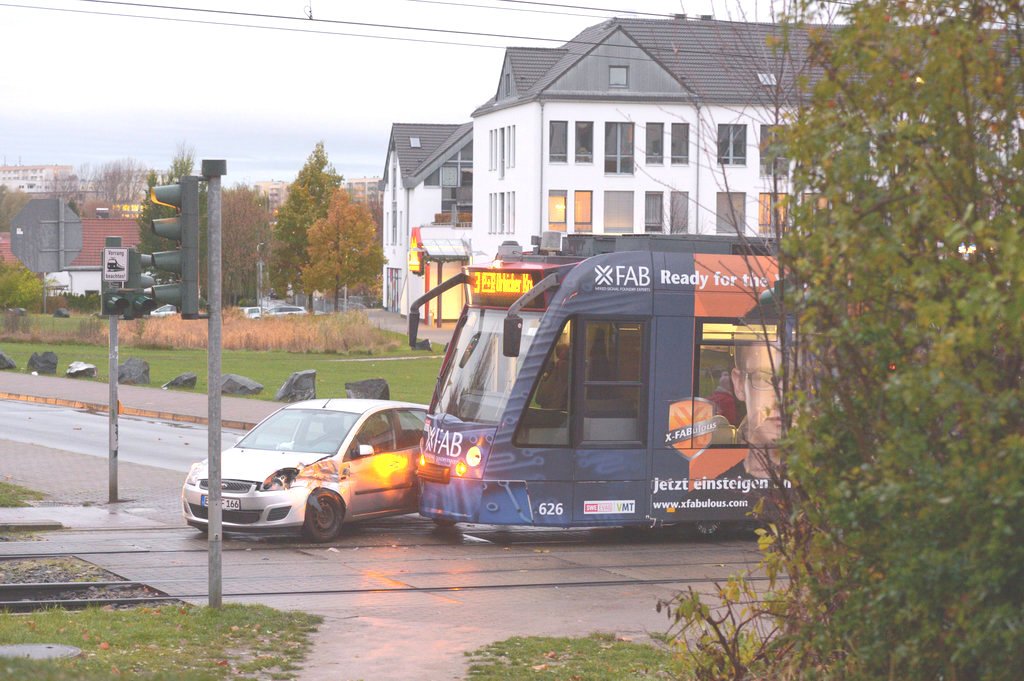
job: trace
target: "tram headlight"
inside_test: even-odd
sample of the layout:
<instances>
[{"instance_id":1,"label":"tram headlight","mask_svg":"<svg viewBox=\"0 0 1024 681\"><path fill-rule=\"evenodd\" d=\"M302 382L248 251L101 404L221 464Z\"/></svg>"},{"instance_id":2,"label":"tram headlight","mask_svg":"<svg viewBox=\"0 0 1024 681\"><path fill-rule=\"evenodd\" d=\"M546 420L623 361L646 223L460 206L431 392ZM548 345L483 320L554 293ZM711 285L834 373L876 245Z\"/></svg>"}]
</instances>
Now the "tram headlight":
<instances>
[{"instance_id":1,"label":"tram headlight","mask_svg":"<svg viewBox=\"0 0 1024 681\"><path fill-rule=\"evenodd\" d=\"M420 454L418 461L418 466L422 468L426 465L426 461L425 454Z\"/></svg>"},{"instance_id":2,"label":"tram headlight","mask_svg":"<svg viewBox=\"0 0 1024 681\"><path fill-rule=\"evenodd\" d=\"M482 459L482 454L480 448L474 444L468 450L465 457L466 463L471 467L477 467L480 463Z\"/></svg>"},{"instance_id":3,"label":"tram headlight","mask_svg":"<svg viewBox=\"0 0 1024 681\"><path fill-rule=\"evenodd\" d=\"M461 461L458 461L455 466L454 469L457 476L462 477L464 476L467 470L467 466L465 462Z\"/></svg>"}]
</instances>

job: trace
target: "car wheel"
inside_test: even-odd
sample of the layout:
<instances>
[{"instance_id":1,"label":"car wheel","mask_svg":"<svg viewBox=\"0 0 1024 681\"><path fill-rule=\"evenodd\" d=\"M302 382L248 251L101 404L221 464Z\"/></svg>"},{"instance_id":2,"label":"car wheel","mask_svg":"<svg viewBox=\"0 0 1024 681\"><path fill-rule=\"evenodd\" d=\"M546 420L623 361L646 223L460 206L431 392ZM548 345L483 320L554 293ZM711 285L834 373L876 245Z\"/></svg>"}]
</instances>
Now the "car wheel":
<instances>
[{"instance_id":1,"label":"car wheel","mask_svg":"<svg viewBox=\"0 0 1024 681\"><path fill-rule=\"evenodd\" d=\"M325 542L333 540L339 534L344 518L344 508L340 499L331 492L322 489L312 492L307 500L303 530L304 535L315 542Z\"/></svg>"},{"instance_id":2,"label":"car wheel","mask_svg":"<svg viewBox=\"0 0 1024 681\"><path fill-rule=\"evenodd\" d=\"M442 528L448 528L455 527L457 523L456 521L446 518L432 518L433 522L437 527Z\"/></svg>"}]
</instances>

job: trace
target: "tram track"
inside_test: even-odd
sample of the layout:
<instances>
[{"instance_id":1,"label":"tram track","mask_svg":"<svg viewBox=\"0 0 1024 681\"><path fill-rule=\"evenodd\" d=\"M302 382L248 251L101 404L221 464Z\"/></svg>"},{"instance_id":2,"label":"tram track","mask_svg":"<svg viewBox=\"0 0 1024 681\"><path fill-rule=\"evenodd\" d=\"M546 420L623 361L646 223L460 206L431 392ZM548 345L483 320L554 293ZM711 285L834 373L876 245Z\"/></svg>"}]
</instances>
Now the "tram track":
<instances>
[{"instance_id":1,"label":"tram track","mask_svg":"<svg viewBox=\"0 0 1024 681\"><path fill-rule=\"evenodd\" d=\"M19 587L11 590L0 589L0 611L27 612L56 607L68 609L80 609L88 607L125 607L166 603L178 603L206 599L209 595L204 592L185 594L168 595L137 582L122 581L106 583L81 582L75 583L3 585ZM714 582L706 577L696 578L670 578L644 579L627 578L623 579L571 581L511 582L488 584L468 584L433 586L371 587L367 588L283 590L267 591L224 591L222 595L224 599L257 599L267 597L339 596L396 595L524 590L529 589L556 589L667 585L671 584L686 585ZM63 597L97 588L149 589L154 594L145 596L67 598ZM769 581L769 577L751 576L748 581L761 583ZM54 598L32 598L53 593ZM24 598L13 598L20 594Z\"/></svg>"},{"instance_id":2,"label":"tram track","mask_svg":"<svg viewBox=\"0 0 1024 681\"><path fill-rule=\"evenodd\" d=\"M727 573L756 570L757 556L749 542L729 537L692 541L667 534L634 536L608 531L534 531L510 533L504 530L454 531L421 526L354 528L351 535L331 544L303 543L292 538L230 539L220 549L236 576L224 578L223 598L250 601L334 597L346 600L372 595L404 595L545 590L707 585L723 581ZM29 583L0 585L0 610L23 612L44 608L123 607L205 601L208 597L201 576L208 550L207 542L177 527L174 539L166 529L144 530L120 528L102 533L66 533L49 548L44 541L1 546L12 553L0 554L0 573L12 562L62 558L88 562L109 571L109 576L91 577L94 581L76 583L75 578L24 580ZM303 560L306 566L289 585L280 580L297 566ZM165 568L171 564L180 565L181 575ZM767 579L753 574L750 581L763 582ZM317 584L315 574L322 574L325 582Z\"/></svg>"}]
</instances>

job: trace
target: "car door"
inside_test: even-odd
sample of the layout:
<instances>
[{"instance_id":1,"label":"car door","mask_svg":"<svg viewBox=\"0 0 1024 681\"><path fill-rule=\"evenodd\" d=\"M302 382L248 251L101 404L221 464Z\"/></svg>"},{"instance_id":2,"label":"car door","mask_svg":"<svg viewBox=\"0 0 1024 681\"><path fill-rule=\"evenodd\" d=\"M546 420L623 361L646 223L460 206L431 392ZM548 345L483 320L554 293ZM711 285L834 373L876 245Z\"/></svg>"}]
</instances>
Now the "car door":
<instances>
[{"instance_id":1,"label":"car door","mask_svg":"<svg viewBox=\"0 0 1024 681\"><path fill-rule=\"evenodd\" d=\"M395 409L393 412L396 436L396 453L407 463L401 470L401 475L404 479L396 488L396 493L395 503L405 508L410 513L418 511L418 481L415 473L420 451L420 443L423 436L426 414L425 410L417 409Z\"/></svg>"},{"instance_id":2,"label":"car door","mask_svg":"<svg viewBox=\"0 0 1024 681\"><path fill-rule=\"evenodd\" d=\"M396 451L396 439L393 410L387 409L369 415L358 430L346 455L346 460L353 491L347 515L355 517L378 515L394 512L403 512L403 501L411 484L410 470L412 463L407 453ZM372 453L363 456L358 453L360 444L372 447Z\"/></svg>"}]
</instances>

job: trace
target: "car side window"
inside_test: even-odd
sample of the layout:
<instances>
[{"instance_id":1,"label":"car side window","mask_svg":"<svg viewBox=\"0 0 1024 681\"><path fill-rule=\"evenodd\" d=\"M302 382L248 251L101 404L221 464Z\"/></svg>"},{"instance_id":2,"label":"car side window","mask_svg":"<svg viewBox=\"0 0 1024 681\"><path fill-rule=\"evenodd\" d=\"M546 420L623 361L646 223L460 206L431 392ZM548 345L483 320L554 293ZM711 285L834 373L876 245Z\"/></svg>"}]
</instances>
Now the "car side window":
<instances>
[{"instance_id":1,"label":"car side window","mask_svg":"<svg viewBox=\"0 0 1024 681\"><path fill-rule=\"evenodd\" d=\"M375 454L386 451L393 451L395 447L395 441L394 432L388 412L380 412L370 416L364 423L355 437L354 444L366 444L371 446Z\"/></svg>"},{"instance_id":2,"label":"car side window","mask_svg":"<svg viewBox=\"0 0 1024 681\"><path fill-rule=\"evenodd\" d=\"M395 410L397 424L396 439L396 446L398 450L410 449L419 445L424 430L425 414L422 410Z\"/></svg>"}]
</instances>

